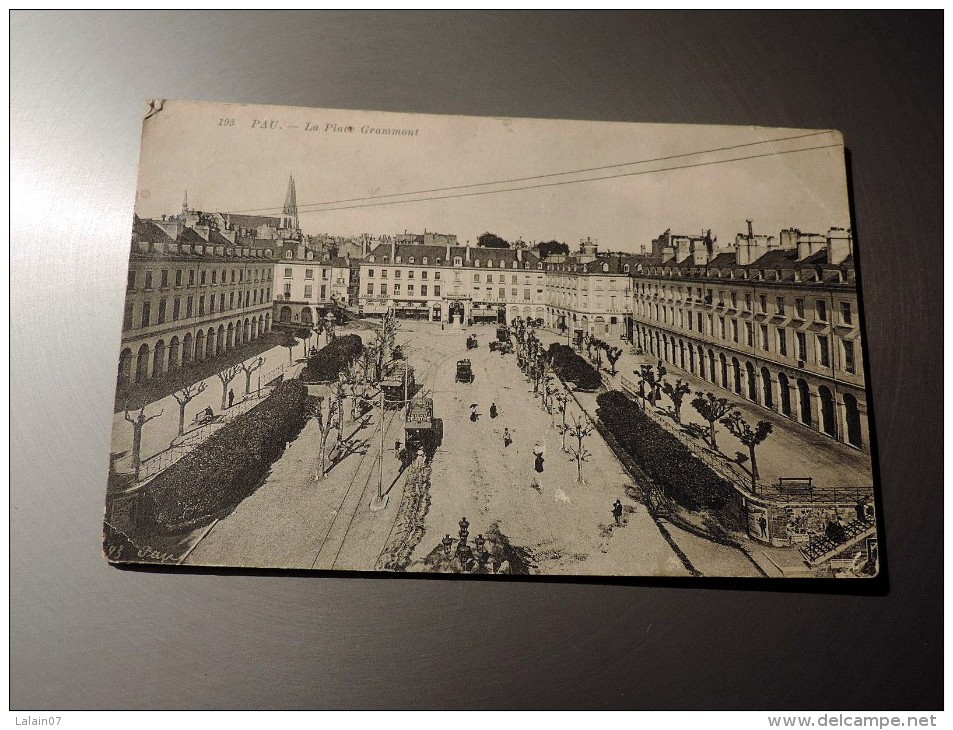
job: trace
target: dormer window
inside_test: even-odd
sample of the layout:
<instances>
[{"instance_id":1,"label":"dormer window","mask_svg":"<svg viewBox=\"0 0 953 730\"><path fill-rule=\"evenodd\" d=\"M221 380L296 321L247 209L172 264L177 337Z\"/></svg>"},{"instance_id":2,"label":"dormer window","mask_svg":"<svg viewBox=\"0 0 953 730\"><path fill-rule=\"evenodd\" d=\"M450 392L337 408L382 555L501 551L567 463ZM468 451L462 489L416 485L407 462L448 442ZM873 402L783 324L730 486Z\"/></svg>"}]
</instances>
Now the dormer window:
<instances>
[{"instance_id":1,"label":"dormer window","mask_svg":"<svg viewBox=\"0 0 953 730\"><path fill-rule=\"evenodd\" d=\"M462 266L462 257L456 256L458 257L454 257L453 261L453 265L456 266Z\"/></svg>"},{"instance_id":2,"label":"dormer window","mask_svg":"<svg viewBox=\"0 0 953 730\"><path fill-rule=\"evenodd\" d=\"M480 260L478 259L477 258L474 262L474 266L478 268L480 267Z\"/></svg>"},{"instance_id":3,"label":"dormer window","mask_svg":"<svg viewBox=\"0 0 953 730\"><path fill-rule=\"evenodd\" d=\"M605 273L608 273L609 271L609 267L608 263L603 263L602 267L602 271Z\"/></svg>"},{"instance_id":4,"label":"dormer window","mask_svg":"<svg viewBox=\"0 0 953 730\"><path fill-rule=\"evenodd\" d=\"M291 250L287 250L285 254L285 256L287 259L291 259L293 257L293 253Z\"/></svg>"},{"instance_id":5,"label":"dormer window","mask_svg":"<svg viewBox=\"0 0 953 730\"><path fill-rule=\"evenodd\" d=\"M491 268L493 267L493 260L491 259L492 260L488 260L487 266Z\"/></svg>"},{"instance_id":6,"label":"dormer window","mask_svg":"<svg viewBox=\"0 0 953 730\"><path fill-rule=\"evenodd\" d=\"M543 270L544 267L542 262L539 262L537 265L537 269L539 270Z\"/></svg>"},{"instance_id":7,"label":"dormer window","mask_svg":"<svg viewBox=\"0 0 953 730\"><path fill-rule=\"evenodd\" d=\"M623 267L623 272L625 273L629 273L630 271L630 266L629 264L625 264Z\"/></svg>"},{"instance_id":8,"label":"dormer window","mask_svg":"<svg viewBox=\"0 0 953 730\"><path fill-rule=\"evenodd\" d=\"M402 256L397 255L395 259L395 263L402 263Z\"/></svg>"},{"instance_id":9,"label":"dormer window","mask_svg":"<svg viewBox=\"0 0 953 730\"><path fill-rule=\"evenodd\" d=\"M439 256L437 259L436 257L435 264L437 265L441 265L442 261L442 260Z\"/></svg>"},{"instance_id":10,"label":"dormer window","mask_svg":"<svg viewBox=\"0 0 953 730\"><path fill-rule=\"evenodd\" d=\"M408 258L408 263L410 264L414 264L415 262L415 257L412 256Z\"/></svg>"},{"instance_id":11,"label":"dormer window","mask_svg":"<svg viewBox=\"0 0 953 730\"><path fill-rule=\"evenodd\" d=\"M517 261L513 261L512 266L514 269L518 268L518 263Z\"/></svg>"},{"instance_id":12,"label":"dormer window","mask_svg":"<svg viewBox=\"0 0 953 730\"><path fill-rule=\"evenodd\" d=\"M370 263L374 263L375 259L375 257L374 255L370 255L368 258L368 262Z\"/></svg>"},{"instance_id":13,"label":"dormer window","mask_svg":"<svg viewBox=\"0 0 953 730\"><path fill-rule=\"evenodd\" d=\"M422 258L422 263L423 265L427 265L428 263L428 256L427 258L426 256Z\"/></svg>"}]
</instances>

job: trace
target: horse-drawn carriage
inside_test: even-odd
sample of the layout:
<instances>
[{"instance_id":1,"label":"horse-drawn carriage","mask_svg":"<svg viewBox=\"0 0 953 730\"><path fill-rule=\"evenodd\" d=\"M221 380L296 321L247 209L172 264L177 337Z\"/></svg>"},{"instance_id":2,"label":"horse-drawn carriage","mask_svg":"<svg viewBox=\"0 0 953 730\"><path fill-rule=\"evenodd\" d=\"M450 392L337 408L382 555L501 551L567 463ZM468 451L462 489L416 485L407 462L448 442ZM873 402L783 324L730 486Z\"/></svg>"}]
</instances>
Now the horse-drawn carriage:
<instances>
[{"instance_id":1,"label":"horse-drawn carriage","mask_svg":"<svg viewBox=\"0 0 953 730\"><path fill-rule=\"evenodd\" d=\"M474 333L468 336L466 344L467 350L476 349L478 346L477 336Z\"/></svg>"},{"instance_id":2,"label":"horse-drawn carriage","mask_svg":"<svg viewBox=\"0 0 953 730\"><path fill-rule=\"evenodd\" d=\"M455 382L463 382L472 383L474 379L471 363L469 359L464 359L457 362L456 369Z\"/></svg>"},{"instance_id":3,"label":"horse-drawn carriage","mask_svg":"<svg viewBox=\"0 0 953 730\"><path fill-rule=\"evenodd\" d=\"M442 440L442 420L434 417L433 400L429 398L413 398L408 405L405 422L405 436L402 460L405 466L412 464L421 456L425 461L431 459Z\"/></svg>"}]
</instances>

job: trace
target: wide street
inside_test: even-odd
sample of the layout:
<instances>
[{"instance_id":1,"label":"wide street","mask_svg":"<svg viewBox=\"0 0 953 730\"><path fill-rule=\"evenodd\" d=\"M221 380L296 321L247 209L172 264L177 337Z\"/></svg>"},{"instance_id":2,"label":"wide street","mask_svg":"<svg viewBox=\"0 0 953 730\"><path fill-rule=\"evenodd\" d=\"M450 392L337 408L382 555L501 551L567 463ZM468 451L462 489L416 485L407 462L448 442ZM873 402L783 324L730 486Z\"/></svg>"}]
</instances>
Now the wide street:
<instances>
[{"instance_id":1,"label":"wide street","mask_svg":"<svg viewBox=\"0 0 953 730\"><path fill-rule=\"evenodd\" d=\"M640 501L631 478L596 431L585 440L591 455L582 466L582 481L578 481L575 460L562 450L560 433L516 365L515 356L489 352L488 343L495 338L495 326L476 326L468 329L402 320L397 342L403 344L419 386L418 396L433 397L435 416L444 422L443 442L433 458L428 506L406 570L424 570L422 560L448 534L456 537L461 517L469 519L471 540L495 523L513 546L530 551L535 572L544 574L689 575L691 570L708 575L758 575L743 553L665 526L678 546L677 552ZM271 469L263 484L230 514L194 535L186 562L194 564L373 570L404 536L408 514L399 514L408 472L402 472L393 451L394 442L403 437L403 411L388 410L385 415L383 491L388 499L380 511L370 509L379 485L381 442L379 409L373 409L365 418L344 427L348 453L321 479L315 479L319 469L318 428L312 420ZM456 361L465 357L472 361L474 383L455 382ZM611 509L616 498L624 505L624 525L615 527ZM533 450L538 442L545 451L543 473L535 472ZM479 348L467 352L465 344L468 332L478 335ZM513 441L505 447L502 434L509 427ZM569 417L580 412L574 400L570 400ZM498 418L489 417L491 403L497 403ZM469 418L473 403L480 417L474 422ZM371 332L359 332L368 342Z\"/></svg>"}]
</instances>

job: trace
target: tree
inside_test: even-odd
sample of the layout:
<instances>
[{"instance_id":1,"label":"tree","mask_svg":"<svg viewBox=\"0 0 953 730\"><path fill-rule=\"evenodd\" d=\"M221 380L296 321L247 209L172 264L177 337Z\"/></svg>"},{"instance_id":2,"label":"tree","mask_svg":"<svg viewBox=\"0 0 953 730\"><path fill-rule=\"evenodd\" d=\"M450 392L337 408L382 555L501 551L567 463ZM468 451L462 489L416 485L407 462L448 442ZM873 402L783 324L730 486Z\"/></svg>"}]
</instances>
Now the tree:
<instances>
[{"instance_id":1,"label":"tree","mask_svg":"<svg viewBox=\"0 0 953 730\"><path fill-rule=\"evenodd\" d=\"M695 398L690 402L693 407L709 425L709 443L712 449L717 450L715 424L729 412L731 408L726 398L718 398L712 392L703 393L698 391Z\"/></svg>"},{"instance_id":2,"label":"tree","mask_svg":"<svg viewBox=\"0 0 953 730\"><path fill-rule=\"evenodd\" d=\"M677 423L681 423L680 416L680 412L684 396L691 392L689 384L681 379L678 379L674 385L668 381L663 381L662 390L672 400L674 411L674 419Z\"/></svg>"},{"instance_id":3,"label":"tree","mask_svg":"<svg viewBox=\"0 0 953 730\"><path fill-rule=\"evenodd\" d=\"M240 365L235 365L229 367L222 371L217 373L217 376L222 384L222 393L221 410L224 411L228 406L227 396L230 384L242 369Z\"/></svg>"},{"instance_id":4,"label":"tree","mask_svg":"<svg viewBox=\"0 0 953 730\"><path fill-rule=\"evenodd\" d=\"M553 392L553 400L556 406L556 410L561 419L561 423L557 424L557 428L562 436L562 450L566 452L567 414L568 403L571 398L567 391L560 389Z\"/></svg>"},{"instance_id":5,"label":"tree","mask_svg":"<svg viewBox=\"0 0 953 730\"><path fill-rule=\"evenodd\" d=\"M140 408L138 416L134 419L129 416L128 403L124 409L124 417L133 427L132 463L135 479L138 480L140 471L141 461L141 444L143 427L150 421L161 416L165 410L163 409L158 413L148 417L144 415L144 405Z\"/></svg>"},{"instance_id":6,"label":"tree","mask_svg":"<svg viewBox=\"0 0 953 730\"><path fill-rule=\"evenodd\" d=\"M245 384L245 396L249 395L252 373L262 367L265 361L263 357L258 357L257 360L252 360L247 363L243 362L239 364L239 368L244 371L246 379Z\"/></svg>"},{"instance_id":7,"label":"tree","mask_svg":"<svg viewBox=\"0 0 953 730\"><path fill-rule=\"evenodd\" d=\"M540 257L545 258L554 255L568 255L570 252L569 246L565 243L554 240L540 243L537 248Z\"/></svg>"},{"instance_id":8,"label":"tree","mask_svg":"<svg viewBox=\"0 0 953 730\"><path fill-rule=\"evenodd\" d=\"M325 475L327 468L327 443L329 435L332 429L339 425L340 415L337 410L337 402L335 398L329 395L319 397L314 409L314 416L318 423L320 436L319 445L320 469L314 480L320 480Z\"/></svg>"},{"instance_id":9,"label":"tree","mask_svg":"<svg viewBox=\"0 0 953 730\"><path fill-rule=\"evenodd\" d=\"M478 237L478 247L491 248L510 249L510 245L509 242L497 235L489 232L485 232Z\"/></svg>"},{"instance_id":10,"label":"tree","mask_svg":"<svg viewBox=\"0 0 953 730\"><path fill-rule=\"evenodd\" d=\"M758 421L754 428L742 418L740 411L734 410L719 421L727 427L728 431L733 435L744 445L748 447L751 466L752 489L755 489L759 476L755 452L756 446L766 440L773 430L772 423L763 420Z\"/></svg>"},{"instance_id":11,"label":"tree","mask_svg":"<svg viewBox=\"0 0 953 730\"><path fill-rule=\"evenodd\" d=\"M606 357L610 364L611 368L611 373L613 376L617 373L616 364L623 354L623 350L617 347L607 346L604 349L606 353Z\"/></svg>"},{"instance_id":12,"label":"tree","mask_svg":"<svg viewBox=\"0 0 953 730\"><path fill-rule=\"evenodd\" d=\"M282 331L281 342L281 346L287 348L289 353L289 364L292 364L292 352L294 347L297 343L297 339L295 335L291 330L286 329Z\"/></svg>"},{"instance_id":13,"label":"tree","mask_svg":"<svg viewBox=\"0 0 953 730\"><path fill-rule=\"evenodd\" d=\"M643 400L647 398L654 407L660 396L660 390L663 377L667 372L660 360L658 370L647 364L641 364L639 372L633 371L640 381L640 395ZM644 392L646 384L648 387L648 393Z\"/></svg>"},{"instance_id":14,"label":"tree","mask_svg":"<svg viewBox=\"0 0 953 730\"><path fill-rule=\"evenodd\" d=\"M206 389L206 383L203 381L196 384L188 385L173 394L173 396L179 405L178 435L184 435L185 415L185 409L188 403L196 397Z\"/></svg>"},{"instance_id":15,"label":"tree","mask_svg":"<svg viewBox=\"0 0 953 730\"><path fill-rule=\"evenodd\" d=\"M573 416L571 425L561 428L565 433L569 435L571 441L568 450L577 464L577 481L582 482L581 469L582 463L589 460L593 454L585 446L585 440L593 433L593 425L584 414Z\"/></svg>"}]
</instances>

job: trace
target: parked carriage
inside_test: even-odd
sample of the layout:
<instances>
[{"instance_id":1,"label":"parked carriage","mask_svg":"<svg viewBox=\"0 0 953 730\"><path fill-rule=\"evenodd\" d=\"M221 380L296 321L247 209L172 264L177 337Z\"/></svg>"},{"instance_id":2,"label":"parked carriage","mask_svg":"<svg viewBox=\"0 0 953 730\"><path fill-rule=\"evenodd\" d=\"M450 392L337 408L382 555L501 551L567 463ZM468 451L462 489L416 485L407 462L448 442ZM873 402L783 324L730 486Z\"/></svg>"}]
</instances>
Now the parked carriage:
<instances>
[{"instance_id":1,"label":"parked carriage","mask_svg":"<svg viewBox=\"0 0 953 730\"><path fill-rule=\"evenodd\" d=\"M478 342L477 337L474 333L468 336L466 345L468 350L472 349L476 349L478 346Z\"/></svg>"},{"instance_id":2,"label":"parked carriage","mask_svg":"<svg viewBox=\"0 0 953 730\"><path fill-rule=\"evenodd\" d=\"M455 382L463 382L472 383L474 379L471 363L469 359L464 359L457 362L456 371Z\"/></svg>"}]
</instances>

